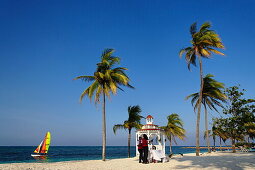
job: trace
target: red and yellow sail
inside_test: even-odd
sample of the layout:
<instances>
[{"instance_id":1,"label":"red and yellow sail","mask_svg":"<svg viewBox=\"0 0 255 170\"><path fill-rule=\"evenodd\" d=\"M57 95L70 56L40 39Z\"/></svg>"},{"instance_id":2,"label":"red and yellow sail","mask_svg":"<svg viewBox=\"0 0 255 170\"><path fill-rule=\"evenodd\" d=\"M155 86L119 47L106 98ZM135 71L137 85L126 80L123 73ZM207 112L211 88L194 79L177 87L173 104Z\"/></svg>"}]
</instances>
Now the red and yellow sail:
<instances>
[{"instance_id":1,"label":"red and yellow sail","mask_svg":"<svg viewBox=\"0 0 255 170\"><path fill-rule=\"evenodd\" d=\"M45 138L44 139L36 149L34 152L35 153L44 153L44 154L48 152L49 147L51 139L51 137L50 132L47 132Z\"/></svg>"}]
</instances>

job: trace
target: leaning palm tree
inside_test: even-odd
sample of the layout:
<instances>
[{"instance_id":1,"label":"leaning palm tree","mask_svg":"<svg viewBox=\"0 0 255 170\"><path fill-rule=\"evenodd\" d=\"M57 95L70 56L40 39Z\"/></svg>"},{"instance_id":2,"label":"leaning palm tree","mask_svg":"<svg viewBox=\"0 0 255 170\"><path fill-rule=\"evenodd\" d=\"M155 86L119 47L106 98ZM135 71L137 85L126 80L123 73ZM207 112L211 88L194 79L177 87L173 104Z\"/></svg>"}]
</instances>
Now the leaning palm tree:
<instances>
[{"instance_id":1,"label":"leaning palm tree","mask_svg":"<svg viewBox=\"0 0 255 170\"><path fill-rule=\"evenodd\" d=\"M103 101L102 106L102 160L105 161L106 149L106 118L105 107L106 95L109 99L111 94L116 94L118 89L122 90L123 89L119 87L121 86L126 86L132 88L134 88L129 84L130 80L129 78L124 71L128 69L123 67L118 67L114 68L114 66L120 62L120 58L112 56L112 55L114 51L113 49L105 49L102 54L100 63L97 64L97 68L93 76L79 76L73 79L75 80L80 79L84 81L88 82L92 81L92 83L88 88L83 91L80 97L80 102L86 96L88 96L91 101L94 95L95 103L100 103L100 99L101 97Z\"/></svg>"},{"instance_id":2,"label":"leaning palm tree","mask_svg":"<svg viewBox=\"0 0 255 170\"><path fill-rule=\"evenodd\" d=\"M138 129L142 128L141 127L141 123L140 122L141 118L144 118L139 114L141 113L141 109L140 109L139 105L135 105L137 106L129 106L128 109L128 120L124 121L124 123L122 124L117 124L113 126L113 130L115 134L118 129L127 129L128 131L128 157L130 157L130 147L131 135L131 131L133 128Z\"/></svg>"},{"instance_id":3,"label":"leaning palm tree","mask_svg":"<svg viewBox=\"0 0 255 170\"><path fill-rule=\"evenodd\" d=\"M190 68L191 63L192 65L196 66L196 60L198 59L199 63L200 73L200 90L198 102L197 118L196 125L196 156L199 156L199 150L200 152L199 143L199 135L200 115L202 98L203 80L202 58L210 58L212 53L218 54L220 55L224 55L224 54L214 48L224 49L224 46L219 36L215 31L211 30L210 31L211 24L207 22L205 22L200 28L197 32L197 25L196 23L192 24L190 28L190 32L192 37L191 43L191 47L184 48L180 50L179 55L181 58L184 53L186 53L185 57L188 65L188 69L191 69Z\"/></svg>"},{"instance_id":4,"label":"leaning palm tree","mask_svg":"<svg viewBox=\"0 0 255 170\"><path fill-rule=\"evenodd\" d=\"M182 140L185 138L185 129L183 127L183 121L180 119L178 114L174 113L167 117L168 121L167 125L165 126L160 127L164 132L170 143L170 154L172 154L172 142L173 140L176 145L177 143L175 137L176 139L176 137Z\"/></svg>"},{"instance_id":5,"label":"leaning palm tree","mask_svg":"<svg viewBox=\"0 0 255 170\"><path fill-rule=\"evenodd\" d=\"M223 130L213 125L212 128L212 130L208 130L208 132L205 131L204 134L204 139L207 139L207 133L208 135L208 136L213 138L213 142L214 143L213 145L215 149L216 146L216 138L218 135L219 139L220 148L222 151L222 142L221 142L222 140L225 144L225 142L227 139L227 138L223 131L221 131Z\"/></svg>"},{"instance_id":6,"label":"leaning palm tree","mask_svg":"<svg viewBox=\"0 0 255 170\"><path fill-rule=\"evenodd\" d=\"M216 118L214 118L213 121L213 125L212 129L213 133L219 137L219 142L221 150L222 150L222 141L225 143L228 138L227 135L222 126L223 126L221 122L220 123L220 119Z\"/></svg>"},{"instance_id":7,"label":"leaning palm tree","mask_svg":"<svg viewBox=\"0 0 255 170\"><path fill-rule=\"evenodd\" d=\"M221 128L217 127L216 128L215 133L219 138L219 142L221 150L222 150L222 141L225 143L227 139L227 135L226 134Z\"/></svg>"},{"instance_id":8,"label":"leaning palm tree","mask_svg":"<svg viewBox=\"0 0 255 170\"><path fill-rule=\"evenodd\" d=\"M222 102L225 103L227 98L223 91L225 87L224 88L224 84L219 82L212 78L214 76L210 74L208 74L203 78L204 86L203 84L202 95L202 103L204 107L205 115L205 124L206 130L205 130L207 142L208 151L210 154L210 148L208 124L208 118L207 107L212 110L218 111L216 107L216 106L223 107ZM194 110L198 109L199 105L199 97L200 93L198 92L196 93L194 93L186 97L186 100L190 98L192 98L191 102L194 107ZM195 106L194 104L195 102Z\"/></svg>"}]
</instances>

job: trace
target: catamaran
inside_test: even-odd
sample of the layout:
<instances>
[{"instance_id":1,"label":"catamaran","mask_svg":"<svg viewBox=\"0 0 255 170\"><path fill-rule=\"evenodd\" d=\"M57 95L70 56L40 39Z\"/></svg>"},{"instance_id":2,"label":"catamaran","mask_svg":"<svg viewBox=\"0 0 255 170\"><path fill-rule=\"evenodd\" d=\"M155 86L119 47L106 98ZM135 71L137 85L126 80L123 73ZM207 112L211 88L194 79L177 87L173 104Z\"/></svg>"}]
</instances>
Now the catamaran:
<instances>
[{"instance_id":1,"label":"catamaran","mask_svg":"<svg viewBox=\"0 0 255 170\"><path fill-rule=\"evenodd\" d=\"M43 140L40 144L35 150L34 153L36 154L31 154L31 156L46 156L48 152L49 147L51 139L51 135L50 132L47 132L44 139Z\"/></svg>"}]
</instances>

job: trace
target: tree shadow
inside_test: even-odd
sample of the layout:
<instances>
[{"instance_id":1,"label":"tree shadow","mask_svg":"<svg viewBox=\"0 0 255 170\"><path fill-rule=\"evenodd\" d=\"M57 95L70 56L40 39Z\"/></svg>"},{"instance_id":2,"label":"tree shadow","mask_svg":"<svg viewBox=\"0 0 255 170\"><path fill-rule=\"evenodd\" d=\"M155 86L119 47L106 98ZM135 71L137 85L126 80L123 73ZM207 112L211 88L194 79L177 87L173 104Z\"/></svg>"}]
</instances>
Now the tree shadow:
<instances>
[{"instance_id":1,"label":"tree shadow","mask_svg":"<svg viewBox=\"0 0 255 170\"><path fill-rule=\"evenodd\" d=\"M236 154L230 153L219 153L219 155L213 154L207 154L203 156L195 157L197 156L190 156L184 155L184 157L175 158L173 158L179 162L185 162L185 164L188 162L189 165L177 165L175 167L176 169L201 168L207 168L230 169L241 170L247 168L255 167L255 154L253 153L234 153Z\"/></svg>"}]
</instances>

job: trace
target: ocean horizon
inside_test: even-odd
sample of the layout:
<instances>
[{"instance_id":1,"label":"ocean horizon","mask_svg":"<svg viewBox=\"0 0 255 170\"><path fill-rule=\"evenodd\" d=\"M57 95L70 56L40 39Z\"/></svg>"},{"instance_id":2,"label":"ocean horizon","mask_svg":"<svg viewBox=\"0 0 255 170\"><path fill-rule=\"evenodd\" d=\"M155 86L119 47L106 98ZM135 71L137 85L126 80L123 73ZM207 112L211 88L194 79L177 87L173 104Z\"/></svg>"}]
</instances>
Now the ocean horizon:
<instances>
[{"instance_id":1,"label":"ocean horizon","mask_svg":"<svg viewBox=\"0 0 255 170\"><path fill-rule=\"evenodd\" d=\"M33 163L52 162L71 161L88 160L100 160L102 152L102 146L51 146L47 156L42 158L35 158L31 156L31 155L37 146L0 146L0 164L7 163L20 163L29 162ZM127 158L128 148L127 146L106 146L106 159L110 159ZM195 153L195 149L187 148L182 148L191 146L173 146L172 149L174 154L178 154ZM135 146L131 146L131 157L135 157ZM169 147L170 146L166 146L166 154L170 154ZM208 149L201 149L200 152L206 152Z\"/></svg>"}]
</instances>

